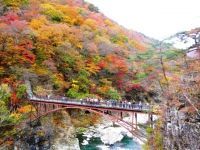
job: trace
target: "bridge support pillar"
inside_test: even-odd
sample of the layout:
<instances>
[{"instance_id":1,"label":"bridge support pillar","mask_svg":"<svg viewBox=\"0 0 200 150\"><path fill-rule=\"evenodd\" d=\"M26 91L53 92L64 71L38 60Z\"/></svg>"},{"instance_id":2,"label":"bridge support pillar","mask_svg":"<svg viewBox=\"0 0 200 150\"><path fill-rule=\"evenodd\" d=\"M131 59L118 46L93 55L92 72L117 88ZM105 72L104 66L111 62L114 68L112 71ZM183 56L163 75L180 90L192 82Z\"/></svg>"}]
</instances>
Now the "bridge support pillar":
<instances>
[{"instance_id":1,"label":"bridge support pillar","mask_svg":"<svg viewBox=\"0 0 200 150\"><path fill-rule=\"evenodd\" d=\"M114 128L115 125L115 121L112 121L112 125Z\"/></svg>"},{"instance_id":2,"label":"bridge support pillar","mask_svg":"<svg viewBox=\"0 0 200 150\"><path fill-rule=\"evenodd\" d=\"M36 111L36 115L38 116L38 105L37 103L35 107Z\"/></svg>"},{"instance_id":3,"label":"bridge support pillar","mask_svg":"<svg viewBox=\"0 0 200 150\"><path fill-rule=\"evenodd\" d=\"M136 130L138 128L137 125L137 113L135 113L135 120Z\"/></svg>"},{"instance_id":4,"label":"bridge support pillar","mask_svg":"<svg viewBox=\"0 0 200 150\"><path fill-rule=\"evenodd\" d=\"M42 104L43 103L39 103L39 115L43 113Z\"/></svg>"},{"instance_id":5,"label":"bridge support pillar","mask_svg":"<svg viewBox=\"0 0 200 150\"><path fill-rule=\"evenodd\" d=\"M47 106L48 105L44 104L44 109L45 113L47 110Z\"/></svg>"},{"instance_id":6,"label":"bridge support pillar","mask_svg":"<svg viewBox=\"0 0 200 150\"><path fill-rule=\"evenodd\" d=\"M120 116L122 120L123 118L123 112L120 112Z\"/></svg>"},{"instance_id":7,"label":"bridge support pillar","mask_svg":"<svg viewBox=\"0 0 200 150\"><path fill-rule=\"evenodd\" d=\"M52 104L47 104L47 112L52 110Z\"/></svg>"},{"instance_id":8,"label":"bridge support pillar","mask_svg":"<svg viewBox=\"0 0 200 150\"><path fill-rule=\"evenodd\" d=\"M133 127L134 129L133 125L134 127L134 112L131 114L132 118L132 129L131 129L133 133Z\"/></svg>"},{"instance_id":9,"label":"bridge support pillar","mask_svg":"<svg viewBox=\"0 0 200 150\"><path fill-rule=\"evenodd\" d=\"M149 113L149 120L148 118L150 126L151 127L153 127L153 114Z\"/></svg>"},{"instance_id":10,"label":"bridge support pillar","mask_svg":"<svg viewBox=\"0 0 200 150\"><path fill-rule=\"evenodd\" d=\"M42 103L40 103L41 114L45 113L44 112L44 104Z\"/></svg>"},{"instance_id":11,"label":"bridge support pillar","mask_svg":"<svg viewBox=\"0 0 200 150\"><path fill-rule=\"evenodd\" d=\"M149 126L152 127L153 127L153 114L149 113L148 116Z\"/></svg>"}]
</instances>

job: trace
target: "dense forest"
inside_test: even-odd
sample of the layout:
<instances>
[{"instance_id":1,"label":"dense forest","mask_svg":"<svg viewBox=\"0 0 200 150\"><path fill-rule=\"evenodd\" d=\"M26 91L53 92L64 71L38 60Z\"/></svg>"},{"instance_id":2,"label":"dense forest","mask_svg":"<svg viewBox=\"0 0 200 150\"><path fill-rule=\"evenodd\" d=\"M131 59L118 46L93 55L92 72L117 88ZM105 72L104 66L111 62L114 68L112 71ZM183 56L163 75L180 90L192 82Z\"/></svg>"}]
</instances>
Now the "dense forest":
<instances>
[{"instance_id":1,"label":"dense forest","mask_svg":"<svg viewBox=\"0 0 200 150\"><path fill-rule=\"evenodd\" d=\"M39 96L54 95L62 95L75 99L79 99L89 97L93 97L118 100L125 99L129 101L139 101L155 103L161 106L163 111L168 107L175 106L179 110L185 112L190 116L196 116L200 107L200 75L199 77L200 66L198 57L188 58L186 53L193 48L198 52L199 48L199 28L181 33L176 35L184 40L184 37L189 37L195 40L195 44L190 48L186 50L180 50L175 48L171 45L148 37L135 31L128 30L118 24L105 16L92 4L87 3L81 0L20 0L0 0L0 130L0 137L3 141L5 137L11 137L17 133L16 129L18 124L25 120L33 107L27 101L25 79L30 80L34 94ZM157 144L152 139L153 147Z\"/></svg>"}]
</instances>

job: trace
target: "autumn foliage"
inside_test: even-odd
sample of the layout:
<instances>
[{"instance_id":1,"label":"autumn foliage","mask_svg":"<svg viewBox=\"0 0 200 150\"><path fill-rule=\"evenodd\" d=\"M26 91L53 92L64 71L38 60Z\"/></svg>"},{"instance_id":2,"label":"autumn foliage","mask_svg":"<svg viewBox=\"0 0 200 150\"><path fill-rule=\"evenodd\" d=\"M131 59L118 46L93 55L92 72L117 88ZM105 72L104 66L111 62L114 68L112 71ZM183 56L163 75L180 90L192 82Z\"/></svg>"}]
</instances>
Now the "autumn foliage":
<instances>
[{"instance_id":1,"label":"autumn foliage","mask_svg":"<svg viewBox=\"0 0 200 150\"><path fill-rule=\"evenodd\" d=\"M142 84L134 82L140 82L147 77L150 69L153 65L146 68L143 67L145 60L139 61L134 58L138 53L145 53L149 54L149 49L152 49L154 41L137 32L130 31L120 26L99 12L97 8L93 5L80 0L73 1L71 0L62 1L56 0L43 1L29 0L21 0L15 1L5 0L1 2L1 7L8 8L1 12L0 21L0 75L2 80L12 80L9 84L12 88L11 102L15 104L19 103L21 98L17 97L17 85L15 88L12 84L19 81L23 83L23 78L25 74L29 76L32 81L33 87L33 91L36 95L59 94L68 96L74 98L80 98L94 95L106 98L120 98L124 96L124 92L129 91L126 89L139 89ZM141 78L141 74L147 75ZM141 66L140 70L137 66Z\"/></svg>"}]
</instances>

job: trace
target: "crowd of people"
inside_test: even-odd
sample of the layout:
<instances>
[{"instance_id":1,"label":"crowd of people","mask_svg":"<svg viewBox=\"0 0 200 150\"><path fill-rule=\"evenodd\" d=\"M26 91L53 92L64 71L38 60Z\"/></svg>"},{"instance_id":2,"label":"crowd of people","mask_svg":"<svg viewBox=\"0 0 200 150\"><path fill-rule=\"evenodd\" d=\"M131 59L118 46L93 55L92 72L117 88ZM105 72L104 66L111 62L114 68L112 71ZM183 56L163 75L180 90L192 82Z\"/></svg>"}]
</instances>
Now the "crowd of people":
<instances>
[{"instance_id":1,"label":"crowd of people","mask_svg":"<svg viewBox=\"0 0 200 150\"><path fill-rule=\"evenodd\" d=\"M141 100L139 103L127 101L128 100L118 100L120 101L109 99L111 100L105 100L94 98L87 98L85 99L80 99L81 103L82 104L97 105L104 106L113 107L117 107L130 109L137 108L142 109L144 104L142 104Z\"/></svg>"},{"instance_id":2,"label":"crowd of people","mask_svg":"<svg viewBox=\"0 0 200 150\"><path fill-rule=\"evenodd\" d=\"M107 100L104 100L100 98L88 98L77 100L72 99L62 96L64 97L58 96L54 96L49 95L45 96L36 96L39 98L43 99L47 99L52 100L50 99L60 100L71 103L76 103L84 105L102 106L111 107L116 107L130 109L143 109L144 107L147 108L149 104L145 104L140 101L138 102L129 101L125 100L115 100L111 99Z\"/></svg>"}]
</instances>

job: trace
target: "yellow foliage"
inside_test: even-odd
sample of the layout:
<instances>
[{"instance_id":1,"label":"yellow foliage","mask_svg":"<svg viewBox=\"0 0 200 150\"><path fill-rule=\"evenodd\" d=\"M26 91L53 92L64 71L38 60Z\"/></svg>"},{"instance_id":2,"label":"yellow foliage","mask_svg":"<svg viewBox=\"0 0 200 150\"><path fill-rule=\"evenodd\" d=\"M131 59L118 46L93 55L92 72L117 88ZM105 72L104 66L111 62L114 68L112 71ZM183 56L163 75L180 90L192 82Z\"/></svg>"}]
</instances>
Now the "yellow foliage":
<instances>
[{"instance_id":1,"label":"yellow foliage","mask_svg":"<svg viewBox=\"0 0 200 150\"><path fill-rule=\"evenodd\" d=\"M70 7L66 5L56 5L56 8L60 11L65 15L70 17L71 18L75 18L78 14L78 12L76 11L77 10L72 7Z\"/></svg>"},{"instance_id":2,"label":"yellow foliage","mask_svg":"<svg viewBox=\"0 0 200 150\"><path fill-rule=\"evenodd\" d=\"M56 9L62 12L64 16L63 17L63 21L71 25L79 25L83 23L83 18L79 15L77 10L75 8L71 7L70 7L66 5L62 6L64 5L57 5L54 7L58 8Z\"/></svg>"},{"instance_id":3,"label":"yellow foliage","mask_svg":"<svg viewBox=\"0 0 200 150\"><path fill-rule=\"evenodd\" d=\"M79 82L76 80L72 80L72 84L73 83L75 84Z\"/></svg>"},{"instance_id":4,"label":"yellow foliage","mask_svg":"<svg viewBox=\"0 0 200 150\"><path fill-rule=\"evenodd\" d=\"M83 49L83 47L82 43L79 43L75 46L78 47L76 48Z\"/></svg>"},{"instance_id":5,"label":"yellow foliage","mask_svg":"<svg viewBox=\"0 0 200 150\"><path fill-rule=\"evenodd\" d=\"M91 73L96 74L98 72L99 72L100 69L101 68L94 63L92 62L88 63L86 66L86 70Z\"/></svg>"},{"instance_id":6,"label":"yellow foliage","mask_svg":"<svg viewBox=\"0 0 200 150\"><path fill-rule=\"evenodd\" d=\"M100 93L104 94L112 87L108 86L101 86L103 87L98 87L97 91Z\"/></svg>"},{"instance_id":7,"label":"yellow foliage","mask_svg":"<svg viewBox=\"0 0 200 150\"><path fill-rule=\"evenodd\" d=\"M41 6L43 10L43 12L44 14L50 16L52 19L58 17L61 18L59 19L63 18L64 14L54 6L55 5L44 3L46 4L42 4Z\"/></svg>"},{"instance_id":8,"label":"yellow foliage","mask_svg":"<svg viewBox=\"0 0 200 150\"><path fill-rule=\"evenodd\" d=\"M7 92L5 93L10 93L11 91L8 85L9 84L1 84L0 86L0 90Z\"/></svg>"},{"instance_id":9,"label":"yellow foliage","mask_svg":"<svg viewBox=\"0 0 200 150\"><path fill-rule=\"evenodd\" d=\"M68 16L64 16L63 21L69 24L73 24L74 23L72 19Z\"/></svg>"},{"instance_id":10,"label":"yellow foliage","mask_svg":"<svg viewBox=\"0 0 200 150\"><path fill-rule=\"evenodd\" d=\"M105 19L104 21L106 25L111 26L113 26L113 24L109 19Z\"/></svg>"},{"instance_id":11,"label":"yellow foliage","mask_svg":"<svg viewBox=\"0 0 200 150\"><path fill-rule=\"evenodd\" d=\"M34 66L34 71L39 75L45 75L49 74L48 70L35 65Z\"/></svg>"},{"instance_id":12,"label":"yellow foliage","mask_svg":"<svg viewBox=\"0 0 200 150\"><path fill-rule=\"evenodd\" d=\"M27 3L29 1L25 0L3 0L4 4L6 4L8 6L16 7L20 7L22 5Z\"/></svg>"},{"instance_id":13,"label":"yellow foliage","mask_svg":"<svg viewBox=\"0 0 200 150\"><path fill-rule=\"evenodd\" d=\"M152 108L152 111L155 113L160 113L160 107L158 105L154 105Z\"/></svg>"},{"instance_id":14,"label":"yellow foliage","mask_svg":"<svg viewBox=\"0 0 200 150\"><path fill-rule=\"evenodd\" d=\"M79 89L79 85L75 84L70 85L72 86L72 88L78 91Z\"/></svg>"},{"instance_id":15,"label":"yellow foliage","mask_svg":"<svg viewBox=\"0 0 200 150\"><path fill-rule=\"evenodd\" d=\"M50 25L47 25L49 26L44 25L40 28L37 30L37 34L38 40L42 41L41 42L41 46L39 47L43 47L44 45L45 53L48 54L54 54L53 48L49 43L56 45L61 45L65 39L67 37L68 33L68 26L63 24L54 24Z\"/></svg>"},{"instance_id":16,"label":"yellow foliage","mask_svg":"<svg viewBox=\"0 0 200 150\"><path fill-rule=\"evenodd\" d=\"M97 35L95 38L95 42L99 43L103 42L109 45L111 44L110 40L109 39L102 36Z\"/></svg>"},{"instance_id":17,"label":"yellow foliage","mask_svg":"<svg viewBox=\"0 0 200 150\"><path fill-rule=\"evenodd\" d=\"M0 66L0 73L1 75L4 71L4 68Z\"/></svg>"},{"instance_id":18,"label":"yellow foliage","mask_svg":"<svg viewBox=\"0 0 200 150\"><path fill-rule=\"evenodd\" d=\"M49 91L45 89L41 86L37 86L34 92L38 95L41 96L45 96L49 94Z\"/></svg>"},{"instance_id":19,"label":"yellow foliage","mask_svg":"<svg viewBox=\"0 0 200 150\"><path fill-rule=\"evenodd\" d=\"M47 22L46 17L42 16L40 18L36 19L32 19L30 23L30 25L32 28L37 30L38 29L42 27L42 25L46 24Z\"/></svg>"},{"instance_id":20,"label":"yellow foliage","mask_svg":"<svg viewBox=\"0 0 200 150\"><path fill-rule=\"evenodd\" d=\"M66 88L70 85L65 81L64 82L64 78L62 74L61 73L57 73L57 74L52 75L52 77L54 84L55 85L59 88L61 89Z\"/></svg>"},{"instance_id":21,"label":"yellow foliage","mask_svg":"<svg viewBox=\"0 0 200 150\"><path fill-rule=\"evenodd\" d=\"M89 26L91 29L95 29L97 25L96 21L92 19L86 19L84 22L84 24Z\"/></svg>"},{"instance_id":22,"label":"yellow foliage","mask_svg":"<svg viewBox=\"0 0 200 150\"><path fill-rule=\"evenodd\" d=\"M17 121L18 120L23 116L19 113L14 112L14 113L11 114L10 117L14 117Z\"/></svg>"},{"instance_id":23,"label":"yellow foliage","mask_svg":"<svg viewBox=\"0 0 200 150\"><path fill-rule=\"evenodd\" d=\"M133 40L129 43L134 47L134 48L140 51L145 51L146 50L146 46L138 41L135 40L137 39Z\"/></svg>"}]
</instances>

